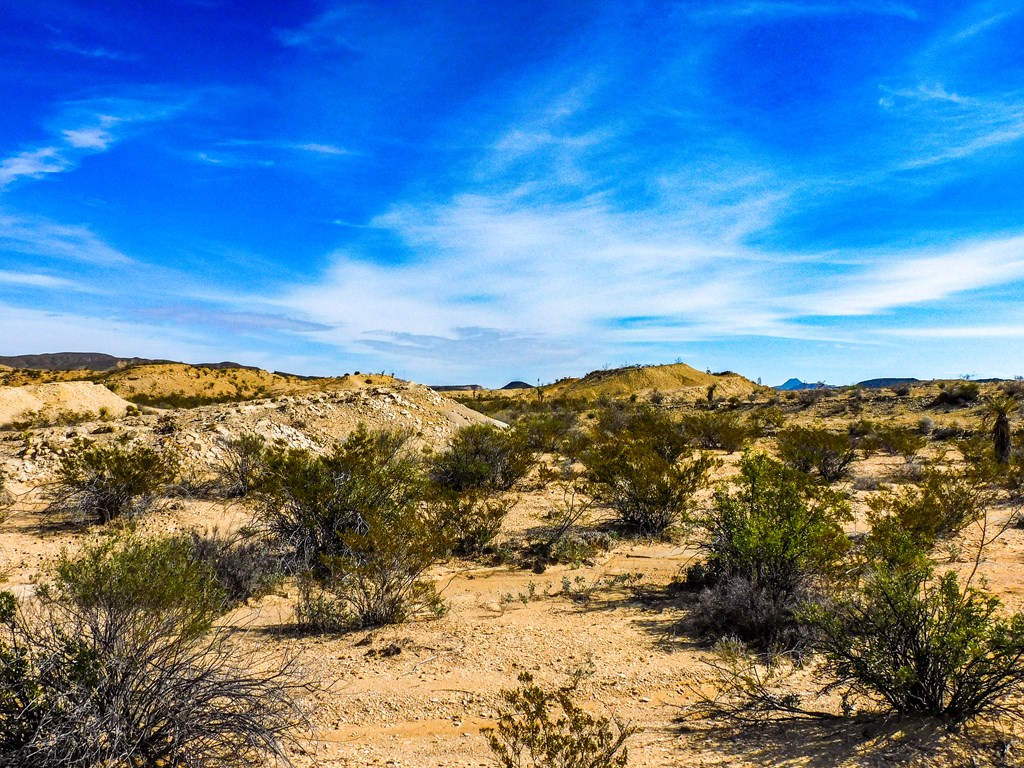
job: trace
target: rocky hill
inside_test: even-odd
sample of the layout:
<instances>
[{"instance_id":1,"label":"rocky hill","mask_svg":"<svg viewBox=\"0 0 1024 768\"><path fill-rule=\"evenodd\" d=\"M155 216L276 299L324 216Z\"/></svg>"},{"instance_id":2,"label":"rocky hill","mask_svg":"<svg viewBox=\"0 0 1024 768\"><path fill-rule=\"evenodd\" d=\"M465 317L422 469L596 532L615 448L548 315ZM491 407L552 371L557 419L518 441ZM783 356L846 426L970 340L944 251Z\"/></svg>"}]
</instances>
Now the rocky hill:
<instances>
[{"instance_id":1,"label":"rocky hill","mask_svg":"<svg viewBox=\"0 0 1024 768\"><path fill-rule=\"evenodd\" d=\"M743 396L762 389L759 385L733 372L709 373L703 372L683 363L665 365L639 366L594 371L579 379L574 378L564 379L542 388L544 397L568 396L592 398L602 396L614 397L639 396L649 396L655 392L687 398L703 397L709 387L714 386L716 397Z\"/></svg>"}]
</instances>

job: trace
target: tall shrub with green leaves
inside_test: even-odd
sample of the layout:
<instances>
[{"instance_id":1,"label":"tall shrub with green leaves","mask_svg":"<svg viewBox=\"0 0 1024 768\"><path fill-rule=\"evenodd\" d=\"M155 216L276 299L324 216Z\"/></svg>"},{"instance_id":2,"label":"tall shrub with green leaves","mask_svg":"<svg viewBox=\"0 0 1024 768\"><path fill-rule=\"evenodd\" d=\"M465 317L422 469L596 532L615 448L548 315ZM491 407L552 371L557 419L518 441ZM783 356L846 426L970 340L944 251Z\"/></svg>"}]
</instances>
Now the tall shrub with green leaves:
<instances>
[{"instance_id":1,"label":"tall shrub with green leaves","mask_svg":"<svg viewBox=\"0 0 1024 768\"><path fill-rule=\"evenodd\" d=\"M687 518L696 492L707 485L710 472L719 462L707 454L698 454L685 459L669 461L647 443L622 440L606 440L583 455L597 497L614 509L622 525L644 535L664 533Z\"/></svg>"},{"instance_id":2,"label":"tall shrub with green leaves","mask_svg":"<svg viewBox=\"0 0 1024 768\"><path fill-rule=\"evenodd\" d=\"M100 523L108 523L119 518L136 516L152 508L177 474L177 461L173 455L142 443L103 444L77 438L61 458L56 471L56 478L46 491L49 499L48 512L63 513Z\"/></svg>"},{"instance_id":3,"label":"tall shrub with green leaves","mask_svg":"<svg viewBox=\"0 0 1024 768\"><path fill-rule=\"evenodd\" d=\"M777 439L779 455L786 464L804 473L810 473L816 470L821 479L830 483L845 477L856 456L855 447L849 435L833 432L822 428L791 426L779 431Z\"/></svg>"},{"instance_id":4,"label":"tall shrub with green leaves","mask_svg":"<svg viewBox=\"0 0 1024 768\"><path fill-rule=\"evenodd\" d=\"M337 552L322 559L327 571L322 583L336 629L371 627L400 623L420 611L439 613L444 609L433 583L424 577L426 572L450 552L452 545L443 523L417 503L397 507L367 509L359 526L340 532Z\"/></svg>"},{"instance_id":5,"label":"tall shrub with green leaves","mask_svg":"<svg viewBox=\"0 0 1024 768\"><path fill-rule=\"evenodd\" d=\"M858 695L877 701L898 714L935 717L954 727L980 715L1020 714L1019 696L1024 692L1024 614L1002 615L998 598L970 585L961 585L953 572L937 575L927 559L918 559L914 567L907 568L881 563L867 574L861 588L824 609L819 607L810 613L818 634L818 646L834 689L844 690L846 699Z\"/></svg>"},{"instance_id":6,"label":"tall shrub with green leaves","mask_svg":"<svg viewBox=\"0 0 1024 768\"><path fill-rule=\"evenodd\" d=\"M911 486L896 490L884 490L868 500L868 520L871 525L871 531L867 543L867 550L870 557L881 560L902 561L906 552L913 558L914 550L928 550L938 541L953 537L971 523L981 518L992 499L990 490L982 478L965 470L926 468L919 486Z\"/></svg>"},{"instance_id":7,"label":"tall shrub with green leaves","mask_svg":"<svg viewBox=\"0 0 1024 768\"><path fill-rule=\"evenodd\" d=\"M534 454L529 446L527 434L517 429L504 429L486 424L476 424L463 427L457 432L448 448L433 459L429 471L430 478L438 485L456 492L478 489L507 490L526 475L535 462Z\"/></svg>"},{"instance_id":8,"label":"tall shrub with green leaves","mask_svg":"<svg viewBox=\"0 0 1024 768\"><path fill-rule=\"evenodd\" d=\"M400 510L416 504L422 499L425 485L419 462L407 447L409 434L397 432L371 432L361 427L326 455L318 456L307 450L271 446L263 456L263 468L253 492L258 517L291 552L292 564L299 569L322 569L322 557L336 555L342 551L341 534L364 527L369 516L380 514L380 510Z\"/></svg>"},{"instance_id":9,"label":"tall shrub with green leaves","mask_svg":"<svg viewBox=\"0 0 1024 768\"><path fill-rule=\"evenodd\" d=\"M134 765L244 766L258 764L272 757L289 764L281 742L302 719L293 697L296 687L285 667L238 658L230 648L225 633L210 629L223 599L205 565L197 561L187 540L179 538L148 541L133 539L90 546L79 556L62 555L53 581L40 587L37 600L26 611L16 611L7 597L2 611L10 640L0 648L0 716L4 726L0 746L0 764L33 768L56 768L65 766ZM10 703L20 706L14 733L7 729Z\"/></svg>"},{"instance_id":10,"label":"tall shrub with green leaves","mask_svg":"<svg viewBox=\"0 0 1024 768\"><path fill-rule=\"evenodd\" d=\"M741 461L739 477L734 480L735 488L724 483L715 494L712 508L696 516L695 522L703 531L702 547L707 558L689 572L688 579L708 587L692 620L699 632L710 636L733 635L762 649L798 641L797 611L815 588L841 572L843 560L850 546L841 524L852 517L847 503L839 494L809 481L806 476L761 453L746 453Z\"/></svg>"}]
</instances>

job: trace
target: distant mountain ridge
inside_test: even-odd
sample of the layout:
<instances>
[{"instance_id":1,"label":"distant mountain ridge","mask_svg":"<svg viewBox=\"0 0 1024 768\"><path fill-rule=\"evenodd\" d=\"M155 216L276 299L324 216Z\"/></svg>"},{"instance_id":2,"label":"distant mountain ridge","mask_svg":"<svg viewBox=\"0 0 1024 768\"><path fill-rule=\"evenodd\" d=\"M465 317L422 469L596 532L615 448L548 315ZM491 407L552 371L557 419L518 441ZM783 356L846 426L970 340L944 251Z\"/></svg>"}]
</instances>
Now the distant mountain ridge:
<instances>
[{"instance_id":1,"label":"distant mountain ridge","mask_svg":"<svg viewBox=\"0 0 1024 768\"><path fill-rule=\"evenodd\" d=\"M0 356L0 364L17 369L56 371L68 371L85 370L102 372L121 369L138 365L171 364L179 362L162 359L150 359L137 357L125 358L102 353L86 352L61 352L12 356ZM192 366L198 368L231 369L236 368L241 369L258 370L253 366L247 366L229 361L214 363L202 363Z\"/></svg>"},{"instance_id":2,"label":"distant mountain ridge","mask_svg":"<svg viewBox=\"0 0 1024 768\"><path fill-rule=\"evenodd\" d=\"M900 384L909 384L920 383L921 380L916 378L882 377L858 382L856 386L868 388L878 388L891 387Z\"/></svg>"},{"instance_id":3,"label":"distant mountain ridge","mask_svg":"<svg viewBox=\"0 0 1024 768\"><path fill-rule=\"evenodd\" d=\"M467 385L428 385L428 388L437 392L447 392L470 391L484 390L483 386L476 384L469 384Z\"/></svg>"},{"instance_id":4,"label":"distant mountain ridge","mask_svg":"<svg viewBox=\"0 0 1024 768\"><path fill-rule=\"evenodd\" d=\"M805 382L797 378L790 378L781 385L775 386L772 388L779 391L792 391L808 389L815 389L824 388L828 386L821 383L811 383Z\"/></svg>"},{"instance_id":5,"label":"distant mountain ridge","mask_svg":"<svg viewBox=\"0 0 1024 768\"><path fill-rule=\"evenodd\" d=\"M872 389L890 387L902 384L909 384L922 383L920 379L909 377L881 377L857 382L854 386ZM791 378L784 383L772 388L779 391L794 391L808 389L833 388L836 386L822 383L824 382L813 383L805 382L797 378Z\"/></svg>"}]
</instances>

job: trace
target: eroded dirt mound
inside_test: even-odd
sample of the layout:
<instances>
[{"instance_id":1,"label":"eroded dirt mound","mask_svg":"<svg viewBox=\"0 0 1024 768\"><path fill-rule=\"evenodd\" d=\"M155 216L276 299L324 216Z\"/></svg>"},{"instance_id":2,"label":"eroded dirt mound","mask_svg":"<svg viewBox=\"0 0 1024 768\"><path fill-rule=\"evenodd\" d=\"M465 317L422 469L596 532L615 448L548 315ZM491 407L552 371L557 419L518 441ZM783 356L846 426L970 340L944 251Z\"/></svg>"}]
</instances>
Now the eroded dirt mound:
<instances>
[{"instance_id":1,"label":"eroded dirt mound","mask_svg":"<svg viewBox=\"0 0 1024 768\"><path fill-rule=\"evenodd\" d=\"M389 386L349 383L356 388L333 390L184 409L142 408L142 412L122 418L129 404L100 385L79 382L0 389L0 415L4 414L2 397L10 397L15 418L40 409L37 398L30 401L20 390L81 393L77 399L67 399L62 406L49 405L50 419L38 419L30 439L12 431L0 444L0 460L6 459L9 476L20 482L46 481L62 456L79 436L99 441L134 439L175 449L189 469L201 474L214 470L223 461L225 440L247 433L261 434L268 442L317 451L326 450L364 424L369 429L408 430L417 445L442 449L461 426L478 423L502 424L424 387L388 378ZM64 419L64 423L53 425L53 412L96 413L105 405L118 422L101 422L96 418Z\"/></svg>"},{"instance_id":2,"label":"eroded dirt mound","mask_svg":"<svg viewBox=\"0 0 1024 768\"><path fill-rule=\"evenodd\" d=\"M591 372L581 379L566 379L544 388L544 395L557 396L564 395L591 398L602 396L621 397L632 395L649 395L655 391L668 394L703 396L709 387L714 386L717 397L740 396L761 389L757 384L737 374L729 372L717 374L705 373L683 363L655 366L639 366Z\"/></svg>"},{"instance_id":3,"label":"eroded dirt mound","mask_svg":"<svg viewBox=\"0 0 1024 768\"><path fill-rule=\"evenodd\" d=\"M9 425L14 421L59 420L63 415L80 419L87 415L117 417L123 416L130 404L104 387L90 382L79 381L0 388L0 426Z\"/></svg>"}]
</instances>

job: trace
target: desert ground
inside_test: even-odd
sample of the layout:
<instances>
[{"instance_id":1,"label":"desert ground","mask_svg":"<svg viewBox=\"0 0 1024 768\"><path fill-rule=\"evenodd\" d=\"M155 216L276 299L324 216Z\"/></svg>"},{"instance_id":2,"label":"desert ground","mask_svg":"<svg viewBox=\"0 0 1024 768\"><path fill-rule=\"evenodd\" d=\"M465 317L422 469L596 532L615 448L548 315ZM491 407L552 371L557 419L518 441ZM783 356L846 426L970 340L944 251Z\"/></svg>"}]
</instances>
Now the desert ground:
<instances>
[{"instance_id":1,"label":"desert ground","mask_svg":"<svg viewBox=\"0 0 1024 768\"><path fill-rule=\"evenodd\" d=\"M671 537L615 538L611 548L581 562L553 565L538 573L514 558L451 559L429 572L448 609L441 617L417 617L399 625L327 635L294 631L295 584L286 580L267 595L247 602L224 617L238 652L252 658L289 657L310 686L302 701L312 727L288 747L299 766L486 766L495 764L481 730L493 726L501 704L499 692L514 686L523 670L545 685L562 685L574 671L585 671L576 695L589 712L617 717L638 730L628 743L631 766L923 766L1020 765L1022 724L1010 718L981 720L955 733L917 721L855 715L837 720L778 722L751 726L692 718L693 705L715 690L714 650L683 627L695 596L672 587L700 552L684 531ZM110 534L103 526L58 524L44 512L46 487L74 438L110 441L128 438L175 447L192 477L210 475L222 457L222 439L251 431L292 446L323 450L358 427L410 429L418 450L442 451L460 426L494 421L469 407L497 393L466 393L461 403L426 388L388 377L355 375L329 380L290 380L260 371L203 372L184 366L144 366L109 377L8 371L0 395L0 459L14 503L0 528L0 565L6 588L30 602L37 584L49 578L55 557ZM964 430L985 434L980 403L935 407L939 382L918 383L902 394L891 389L839 390L812 397L775 392L736 375L649 369L560 382L547 391L504 393L513 400L564 396L651 401L670 416L684 415L713 397L744 418L760 407L776 407L790 424L816 424L839 430L862 418L914 427L927 416L931 436L918 455L953 464L960 460L953 443L934 436ZM515 503L497 539L512 551L565 503L565 487L554 476L566 459L545 453L530 475L504 494ZM135 523L142 535L192 530L238 530L250 524L254 512L244 500L191 498L185 493ZM1009 611L1024 611L1024 529L1009 524L981 557L978 575ZM846 532L865 534L867 499L886 483L903 484L908 461L896 455L859 456L837 487L846 493L856 514ZM972 569L979 528L970 526L937 555L941 568ZM131 397L145 392L211 400L184 408L132 404ZM989 511L990 532L1017 515L1015 504L1001 497ZM743 451L717 450L717 481L733 474ZM612 516L608 509L595 504L580 527L600 530ZM813 660L791 684L814 687ZM770 436L751 440L758 449L773 451ZM712 488L702 490L697 504L711 504Z\"/></svg>"}]
</instances>

